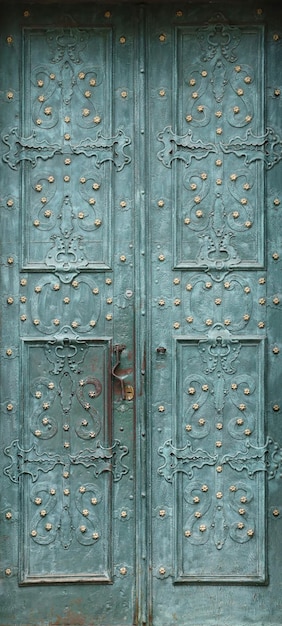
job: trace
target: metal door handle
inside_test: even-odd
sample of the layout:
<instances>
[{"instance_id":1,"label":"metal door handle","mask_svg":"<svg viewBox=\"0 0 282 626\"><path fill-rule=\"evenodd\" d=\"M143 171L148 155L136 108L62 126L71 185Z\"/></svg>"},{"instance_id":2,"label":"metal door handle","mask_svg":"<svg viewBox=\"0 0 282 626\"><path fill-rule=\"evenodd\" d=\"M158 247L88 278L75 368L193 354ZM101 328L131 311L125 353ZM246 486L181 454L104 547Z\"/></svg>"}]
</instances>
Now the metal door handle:
<instances>
[{"instance_id":1,"label":"metal door handle","mask_svg":"<svg viewBox=\"0 0 282 626\"><path fill-rule=\"evenodd\" d=\"M116 356L116 362L113 367L112 369L112 373L113 377L117 379L119 381L121 388L121 394L122 400L125 400L126 398L125 388L124 381L123 377L118 375L116 372L120 365L121 360L120 358L121 354L126 347L126 345L124 344L116 344L113 349Z\"/></svg>"}]
</instances>

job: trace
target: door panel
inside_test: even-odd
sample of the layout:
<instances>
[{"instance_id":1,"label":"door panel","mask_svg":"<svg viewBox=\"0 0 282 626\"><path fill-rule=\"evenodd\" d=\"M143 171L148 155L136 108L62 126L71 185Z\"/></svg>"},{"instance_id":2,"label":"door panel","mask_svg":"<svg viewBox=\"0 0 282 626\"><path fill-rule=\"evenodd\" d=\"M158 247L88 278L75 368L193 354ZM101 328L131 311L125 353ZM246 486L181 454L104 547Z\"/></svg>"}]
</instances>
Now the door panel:
<instances>
[{"instance_id":1,"label":"door panel","mask_svg":"<svg viewBox=\"0 0 282 626\"><path fill-rule=\"evenodd\" d=\"M281 610L277 582L281 577L273 551L273 538L278 531L280 492L281 434L279 416L281 399L275 371L279 360L280 283L277 275L279 262L277 209L280 205L279 186L281 150L280 146L281 126L275 108L279 107L280 90L274 92L278 76L271 58L279 39L274 25L265 26L265 12L246 8L243 17L235 6L200 7L188 5L176 11L163 5L151 15L149 64L150 70L149 94L154 103L150 108L150 220L152 313L152 366L150 372L152 417L152 584L153 624L190 623L196 625L217 625L278 624ZM271 75L263 76L271 64Z\"/></svg>"},{"instance_id":2,"label":"door panel","mask_svg":"<svg viewBox=\"0 0 282 626\"><path fill-rule=\"evenodd\" d=\"M134 272L133 242L134 238L134 165L132 161L133 117L133 70L132 37L123 38L123 28L132 33L131 15L124 11L114 18L103 9L57 8L34 6L28 11L17 10L3 22L1 91L2 95L1 124L3 131L1 151L2 173L2 290L3 298L2 357L3 369L1 473L4 479L4 495L1 503L3 595L1 601L1 624L76 623L133 623L135 609L135 527L134 416L133 408L134 386L134 310L133 306ZM124 74L124 58L129 68Z\"/></svg>"},{"instance_id":3,"label":"door panel","mask_svg":"<svg viewBox=\"0 0 282 626\"><path fill-rule=\"evenodd\" d=\"M0 87L1 145L1 274L2 340L0 553L1 557L0 626L151 624L155 626L279 626L281 619L281 566L279 557L282 511L281 487L282 437L280 420L281 280L281 87L280 83L282 14L276 3L261 9L249 3L193 4L147 3L142 6L36 2L25 8L2 6Z\"/></svg>"}]
</instances>

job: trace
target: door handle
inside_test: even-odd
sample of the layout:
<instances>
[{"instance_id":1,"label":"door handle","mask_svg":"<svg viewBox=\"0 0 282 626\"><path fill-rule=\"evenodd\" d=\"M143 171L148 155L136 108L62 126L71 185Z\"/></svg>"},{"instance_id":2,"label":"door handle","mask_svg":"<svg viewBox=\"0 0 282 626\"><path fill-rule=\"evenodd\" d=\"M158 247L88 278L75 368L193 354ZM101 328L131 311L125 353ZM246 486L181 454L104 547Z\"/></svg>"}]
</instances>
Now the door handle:
<instances>
[{"instance_id":1,"label":"door handle","mask_svg":"<svg viewBox=\"0 0 282 626\"><path fill-rule=\"evenodd\" d=\"M124 344L115 344L113 348L114 352L116 356L116 361L112 369L112 373L113 377L117 379L119 381L121 388L121 396L122 400L126 400L126 394L125 389L124 380L123 376L119 376L117 372L121 362L121 354L126 347L126 345Z\"/></svg>"}]
</instances>

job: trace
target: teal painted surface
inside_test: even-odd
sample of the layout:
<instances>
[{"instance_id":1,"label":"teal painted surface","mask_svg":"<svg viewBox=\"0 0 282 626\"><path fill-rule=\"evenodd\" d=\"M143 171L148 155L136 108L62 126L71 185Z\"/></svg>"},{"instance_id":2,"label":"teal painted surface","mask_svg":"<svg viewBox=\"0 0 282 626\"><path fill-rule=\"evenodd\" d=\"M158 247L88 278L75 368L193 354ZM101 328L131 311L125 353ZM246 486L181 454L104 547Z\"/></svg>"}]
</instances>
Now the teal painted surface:
<instances>
[{"instance_id":1,"label":"teal painted surface","mask_svg":"<svg viewBox=\"0 0 282 626\"><path fill-rule=\"evenodd\" d=\"M272 8L230 3L213 5L148 3L143 6L78 4L14 6L2 8L0 89L1 101L1 283L2 305L1 478L0 530L1 572L0 625L7 626L151 624L155 626L278 626L282 620L280 544L282 509L281 482L282 449L280 380L281 376L281 105L280 84L282 16L274 2Z\"/></svg>"}]
</instances>

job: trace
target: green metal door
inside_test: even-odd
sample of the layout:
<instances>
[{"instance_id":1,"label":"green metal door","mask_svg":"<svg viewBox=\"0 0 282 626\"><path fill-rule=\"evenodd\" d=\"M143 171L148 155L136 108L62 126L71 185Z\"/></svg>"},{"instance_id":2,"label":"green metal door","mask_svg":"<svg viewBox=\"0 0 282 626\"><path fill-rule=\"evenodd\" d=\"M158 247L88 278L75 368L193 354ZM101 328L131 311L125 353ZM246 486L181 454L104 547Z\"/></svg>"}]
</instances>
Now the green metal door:
<instances>
[{"instance_id":1,"label":"green metal door","mask_svg":"<svg viewBox=\"0 0 282 626\"><path fill-rule=\"evenodd\" d=\"M117 626L133 624L159 626L280 626L281 620L282 429L281 424L281 207L282 127L281 116L282 10L276 2L258 7L254 3L114 4L33 2L26 6L16 2L11 7L2 3L0 88L1 104L1 273L2 339L0 552L1 556L0 626Z\"/></svg>"}]
</instances>

